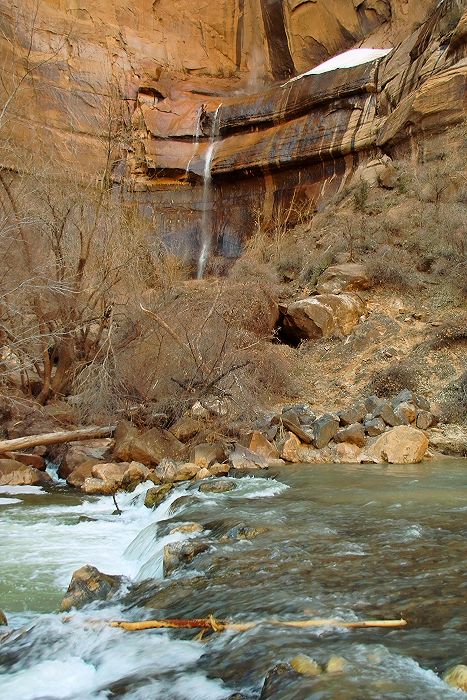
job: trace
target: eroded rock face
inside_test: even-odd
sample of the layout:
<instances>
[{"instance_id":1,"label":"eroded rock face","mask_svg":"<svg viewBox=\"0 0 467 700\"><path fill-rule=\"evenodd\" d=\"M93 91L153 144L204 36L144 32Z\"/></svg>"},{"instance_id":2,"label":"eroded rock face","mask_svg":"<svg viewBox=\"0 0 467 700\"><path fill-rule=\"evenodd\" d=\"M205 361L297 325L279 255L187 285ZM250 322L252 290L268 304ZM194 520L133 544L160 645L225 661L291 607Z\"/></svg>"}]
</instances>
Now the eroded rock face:
<instances>
[{"instance_id":1,"label":"eroded rock face","mask_svg":"<svg viewBox=\"0 0 467 700\"><path fill-rule=\"evenodd\" d=\"M259 206L268 218L293 199L314 203L338 193L360 162L381 160L383 151L415 146L415 141L463 120L466 75L465 56L466 21L461 0L446 0L434 8L431 0L385 0L358 2L354 0L253 0L249 2L226 0L193 6L185 0L132 3L84 0L77 6L48 0L39 3L30 62L41 66L25 81L2 131L2 140L14 146L1 155L2 165L14 168L34 152L94 179L105 166L108 114L116 114L124 121L131 147L123 163L119 155L114 174L117 181L126 169L134 197L159 218L179 248L194 255L201 220L202 174L214 114L220 104L218 125L219 137L213 160L213 227L217 252L232 256L239 253L240 243ZM0 88L0 103L4 103L14 76L22 76L32 18L25 0L3 7L5 31L0 39L0 59L8 79ZM337 53L362 43L366 46L397 46L387 58L360 66L288 81ZM225 211L229 211L228 234L224 233ZM194 139L196 133L202 132L196 151Z\"/></svg>"}]
</instances>

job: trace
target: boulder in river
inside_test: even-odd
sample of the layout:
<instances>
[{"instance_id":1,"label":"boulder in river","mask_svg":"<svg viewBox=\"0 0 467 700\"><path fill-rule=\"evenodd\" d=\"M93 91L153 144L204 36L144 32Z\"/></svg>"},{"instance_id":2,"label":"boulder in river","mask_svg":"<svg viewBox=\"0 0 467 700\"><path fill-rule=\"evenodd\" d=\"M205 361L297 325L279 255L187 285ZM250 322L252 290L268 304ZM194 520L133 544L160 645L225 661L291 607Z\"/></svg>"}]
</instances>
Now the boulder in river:
<instances>
[{"instance_id":1,"label":"boulder in river","mask_svg":"<svg viewBox=\"0 0 467 700\"><path fill-rule=\"evenodd\" d=\"M104 461L110 450L113 445L113 439L108 438L90 440L82 443L74 443L67 446L66 454L59 468L58 473L60 478L67 479L70 474L81 465L93 459L95 464L100 461Z\"/></svg>"},{"instance_id":2,"label":"boulder in river","mask_svg":"<svg viewBox=\"0 0 467 700\"><path fill-rule=\"evenodd\" d=\"M467 665L459 664L447 670L443 676L443 680L451 687L456 688L460 690L467 691Z\"/></svg>"},{"instance_id":3,"label":"boulder in river","mask_svg":"<svg viewBox=\"0 0 467 700\"><path fill-rule=\"evenodd\" d=\"M119 576L104 574L94 567L89 565L85 565L74 572L70 583L66 593L61 603L60 610L67 611L73 608L80 608L94 601L101 600L108 600L116 591L120 587L123 577Z\"/></svg>"},{"instance_id":4,"label":"boulder in river","mask_svg":"<svg viewBox=\"0 0 467 700\"><path fill-rule=\"evenodd\" d=\"M249 449L253 452L265 458L266 460L279 458L279 453L275 445L268 440L260 431L254 431L251 435L249 445Z\"/></svg>"},{"instance_id":5,"label":"boulder in river","mask_svg":"<svg viewBox=\"0 0 467 700\"><path fill-rule=\"evenodd\" d=\"M204 483L199 486L199 491L206 493L224 493L233 490L237 488L237 484L233 480L223 479L217 479L217 480Z\"/></svg>"},{"instance_id":6,"label":"boulder in river","mask_svg":"<svg viewBox=\"0 0 467 700\"><path fill-rule=\"evenodd\" d=\"M176 570L191 562L197 555L209 549L209 543L199 540L188 540L179 542L169 543L164 546L163 559L163 565L164 577L168 576Z\"/></svg>"},{"instance_id":7,"label":"boulder in river","mask_svg":"<svg viewBox=\"0 0 467 700\"><path fill-rule=\"evenodd\" d=\"M15 460L9 459L0 459L0 486L9 485L21 486L26 485L44 485L52 482L51 477L45 472L39 470Z\"/></svg>"},{"instance_id":8,"label":"boulder in river","mask_svg":"<svg viewBox=\"0 0 467 700\"><path fill-rule=\"evenodd\" d=\"M315 677L321 675L323 671L321 667L315 660L308 656L301 654L293 658L290 662L291 666L295 672L307 677Z\"/></svg>"},{"instance_id":9,"label":"boulder in river","mask_svg":"<svg viewBox=\"0 0 467 700\"><path fill-rule=\"evenodd\" d=\"M7 626L8 624L7 618L6 617L2 610L0 610L0 626Z\"/></svg>"},{"instance_id":10,"label":"boulder in river","mask_svg":"<svg viewBox=\"0 0 467 700\"><path fill-rule=\"evenodd\" d=\"M68 475L66 479L68 486L75 488L82 488L84 481L88 478L92 477L92 470L97 460L91 459L87 461L80 464Z\"/></svg>"},{"instance_id":11,"label":"boulder in river","mask_svg":"<svg viewBox=\"0 0 467 700\"><path fill-rule=\"evenodd\" d=\"M277 697L278 693L285 689L289 680L296 677L296 673L289 663L279 663L269 670L265 678L259 700L270 700Z\"/></svg>"},{"instance_id":12,"label":"boulder in river","mask_svg":"<svg viewBox=\"0 0 467 700\"><path fill-rule=\"evenodd\" d=\"M269 531L267 527L251 527L241 523L228 530L225 534L220 537L220 542L239 541L250 541Z\"/></svg>"},{"instance_id":13,"label":"boulder in river","mask_svg":"<svg viewBox=\"0 0 467 700\"><path fill-rule=\"evenodd\" d=\"M147 508L153 508L159 506L167 497L170 492L173 488L173 483L169 483L153 487L149 489L146 493L144 504Z\"/></svg>"},{"instance_id":14,"label":"boulder in river","mask_svg":"<svg viewBox=\"0 0 467 700\"><path fill-rule=\"evenodd\" d=\"M409 426L397 426L388 431L376 439L374 443L366 449L366 454L377 463L406 464L418 463L422 461L428 449L428 439L424 432Z\"/></svg>"}]
</instances>

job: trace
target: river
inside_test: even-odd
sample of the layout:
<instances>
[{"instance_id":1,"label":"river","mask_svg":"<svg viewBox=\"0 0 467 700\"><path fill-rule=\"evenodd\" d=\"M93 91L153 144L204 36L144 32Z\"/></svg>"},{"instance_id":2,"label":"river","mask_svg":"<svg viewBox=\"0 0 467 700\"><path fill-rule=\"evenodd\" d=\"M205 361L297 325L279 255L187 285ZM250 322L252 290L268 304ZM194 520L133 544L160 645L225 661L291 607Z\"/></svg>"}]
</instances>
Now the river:
<instances>
[{"instance_id":1,"label":"river","mask_svg":"<svg viewBox=\"0 0 467 700\"><path fill-rule=\"evenodd\" d=\"M411 466L317 465L282 468L271 478L235 478L236 489L223 494L199 493L198 484L180 485L156 511L142 505L147 484L117 498L124 515L115 516L111 497L84 497L62 487L45 490L35 487L0 487L0 607L6 612L13 634L0 642L0 696L3 700L100 699L123 698L134 700L222 700L236 692L257 700L267 671L276 664L306 653L323 666L331 655L343 656L347 663L343 672L311 678L296 676L285 679L269 697L279 700L454 700L463 694L447 687L439 676L448 667L465 661L466 630L464 561L466 553L467 515L466 460L452 460ZM406 629L382 630L293 629L264 624L244 633L225 632L195 642L193 632L152 631L130 633L96 624L89 625L89 620L201 617L210 614L242 621L275 619L340 618L347 620L407 618ZM129 579L115 602L95 603L74 614L68 622L57 610L73 571L87 562L110 574L123 574ZM193 536L169 531L184 522L200 522L211 547L168 579L162 579L162 553L164 543ZM243 539L240 525L256 529L254 539Z\"/></svg>"}]
</instances>

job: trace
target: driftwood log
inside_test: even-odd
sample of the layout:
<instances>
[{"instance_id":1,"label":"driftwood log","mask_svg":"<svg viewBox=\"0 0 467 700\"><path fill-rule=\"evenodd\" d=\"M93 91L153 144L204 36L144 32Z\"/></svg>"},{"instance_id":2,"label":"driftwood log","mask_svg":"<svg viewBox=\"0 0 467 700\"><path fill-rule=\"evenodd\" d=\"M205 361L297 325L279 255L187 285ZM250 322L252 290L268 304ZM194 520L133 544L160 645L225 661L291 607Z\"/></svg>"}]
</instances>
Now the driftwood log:
<instances>
[{"instance_id":1,"label":"driftwood log","mask_svg":"<svg viewBox=\"0 0 467 700\"><path fill-rule=\"evenodd\" d=\"M105 427L95 427L41 434L0 441L0 455L17 450L22 450L32 448L38 446L55 444L92 439L110 437L115 430L115 426L107 426Z\"/></svg>"},{"instance_id":2,"label":"driftwood log","mask_svg":"<svg viewBox=\"0 0 467 700\"><path fill-rule=\"evenodd\" d=\"M182 629L193 629L210 630L214 632L230 631L246 631L262 624L299 628L304 629L318 627L334 627L348 629L371 628L404 628L407 624L405 619L393 620L377 620L348 622L336 619L314 619L298 621L291 621L269 620L240 623L234 623L218 620L211 616L207 618L195 619L173 619L140 621L136 622L120 621L109 622L111 627L121 628L127 631L141 631L151 629L171 628Z\"/></svg>"}]
</instances>

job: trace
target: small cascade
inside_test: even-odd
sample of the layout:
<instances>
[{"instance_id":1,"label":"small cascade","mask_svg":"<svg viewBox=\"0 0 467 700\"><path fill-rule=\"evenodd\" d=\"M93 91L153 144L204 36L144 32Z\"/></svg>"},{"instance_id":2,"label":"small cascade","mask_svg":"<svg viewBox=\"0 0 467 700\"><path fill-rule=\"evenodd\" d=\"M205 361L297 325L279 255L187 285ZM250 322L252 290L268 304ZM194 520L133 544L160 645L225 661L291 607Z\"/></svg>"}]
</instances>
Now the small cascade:
<instances>
[{"instance_id":1,"label":"small cascade","mask_svg":"<svg viewBox=\"0 0 467 700\"><path fill-rule=\"evenodd\" d=\"M203 177L204 181L202 207L201 238L201 246L198 264L198 269L197 278L202 280L211 249L213 236L211 215L212 201L212 188L211 167L216 145L216 137L218 133L220 109L223 103L220 103L215 112L212 125L210 140L205 157Z\"/></svg>"}]
</instances>

